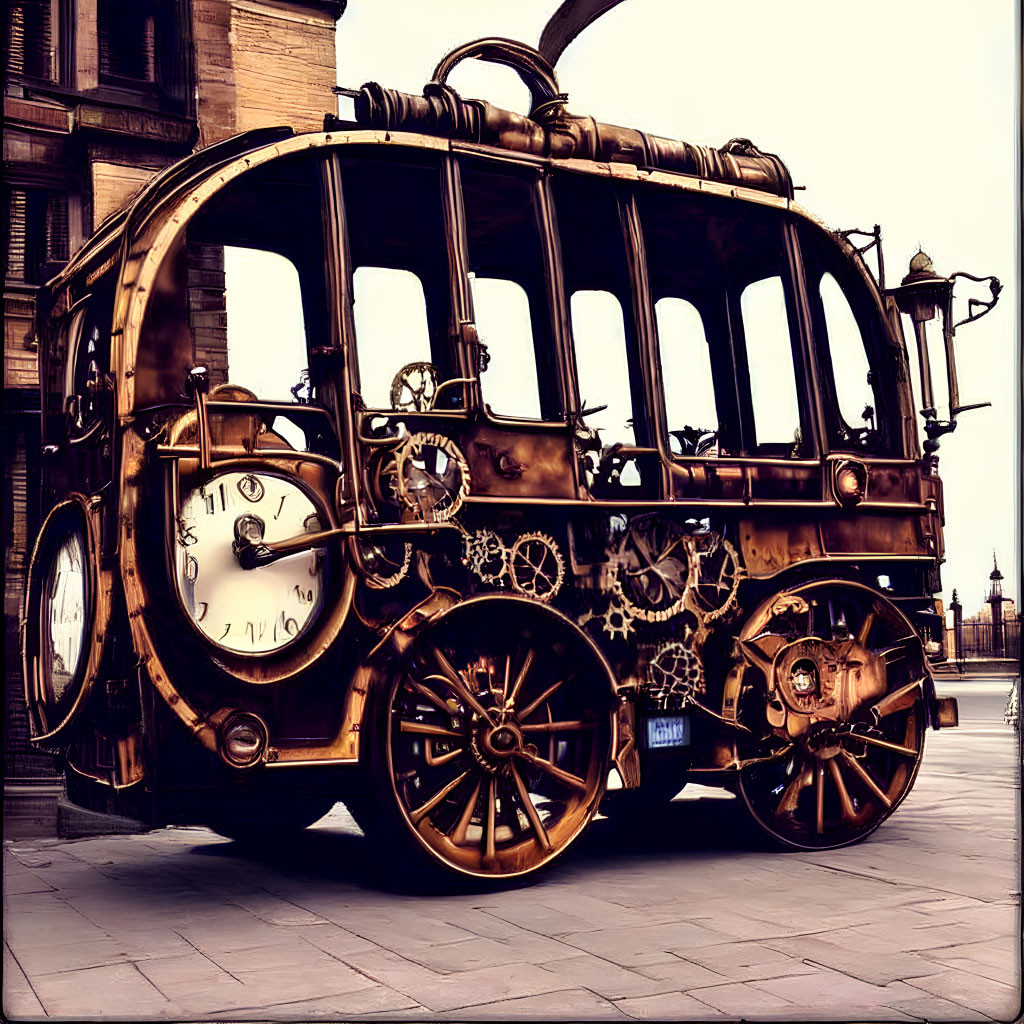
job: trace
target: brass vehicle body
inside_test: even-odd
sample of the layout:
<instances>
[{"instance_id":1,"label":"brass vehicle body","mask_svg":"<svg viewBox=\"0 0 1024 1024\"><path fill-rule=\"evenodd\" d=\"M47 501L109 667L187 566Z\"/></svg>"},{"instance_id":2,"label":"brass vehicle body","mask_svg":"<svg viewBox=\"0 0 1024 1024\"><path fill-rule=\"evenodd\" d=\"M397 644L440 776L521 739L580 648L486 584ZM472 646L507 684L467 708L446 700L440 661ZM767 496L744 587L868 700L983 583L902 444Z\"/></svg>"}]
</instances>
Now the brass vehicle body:
<instances>
[{"instance_id":1,"label":"brass vehicle body","mask_svg":"<svg viewBox=\"0 0 1024 1024\"><path fill-rule=\"evenodd\" d=\"M112 217L41 295L39 318L47 521L33 557L24 623L24 672L35 740L65 755L72 799L151 822L204 822L239 837L307 825L340 799L372 830L459 874L505 878L538 868L567 846L596 812L611 768L622 786L603 805L612 814L642 807L649 822L688 778L737 788L757 822L786 845L836 847L869 834L907 794L920 762L925 728L956 724L955 702L937 699L920 634L934 622L942 549L942 489L933 455L921 453L897 298L881 289L856 248L798 206L783 162L741 139L714 151L567 114L550 70L530 48L492 42L450 54L421 98L364 86L354 122L332 122L324 133L252 132L207 149L157 176L125 211ZM285 256L299 272L306 337L307 393L290 402L252 392L202 366L195 290L210 250L247 246ZM415 274L425 294L429 358L394 366L391 393L380 402L362 387L354 278L362 266ZM533 331L536 415L507 415L487 401L499 345L478 329L479 279L516 284ZM761 437L766 397L753 395L760 332L745 289L768 280L779 296L798 420L789 435ZM694 427L680 418L679 374L665 387L667 339L656 303L684 300L702 320L718 419ZM589 293L621 316L621 366L607 369L632 404L628 424L593 430L593 368L577 308ZM239 594L271 574L305 573L310 587L275 617L209 627L204 574L226 565ZM826 275L843 293L862 340L871 400L861 427L843 417L821 295ZM460 58L498 53L530 83L535 108L527 117L459 98L443 81ZM58 660L59 615L47 602L69 571L80 586L83 628ZM268 498L303 509L302 528L275 535ZM224 533L208 540L202 530L224 512Z\"/></svg>"}]
</instances>

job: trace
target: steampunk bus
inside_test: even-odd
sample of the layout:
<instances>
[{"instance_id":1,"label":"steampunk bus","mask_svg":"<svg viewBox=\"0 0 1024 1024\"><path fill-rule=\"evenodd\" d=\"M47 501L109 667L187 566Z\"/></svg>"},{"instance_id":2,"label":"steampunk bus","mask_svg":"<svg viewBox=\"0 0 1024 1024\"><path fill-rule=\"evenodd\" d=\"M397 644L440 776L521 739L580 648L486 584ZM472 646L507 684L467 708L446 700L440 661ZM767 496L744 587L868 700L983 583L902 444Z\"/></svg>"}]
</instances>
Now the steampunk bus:
<instances>
[{"instance_id":1,"label":"steampunk bus","mask_svg":"<svg viewBox=\"0 0 1024 1024\"><path fill-rule=\"evenodd\" d=\"M950 416L938 419L922 332L925 446L922 452L899 309L922 330L952 291L921 254L901 287L887 290L846 234L830 231L797 204L785 164L742 138L713 150L569 114L549 63L530 47L493 38L453 50L420 97L367 84L357 96L355 121L328 118L323 133L256 130L201 151L156 176L127 208L112 216L39 297L45 519L32 556L23 623L24 686L35 743L62 754L72 801L151 824L200 823L246 842L279 842L343 801L369 836L411 863L493 881L526 874L556 858L602 809L656 829L667 802L690 780L732 788L758 827L785 847L829 849L865 838L903 801L919 771L926 729L956 725L956 701L936 696L929 659L943 549L942 493L934 447L959 410L950 329L947 334ZM446 82L449 70L468 56L512 65L531 90L529 115L462 98Z\"/></svg>"}]
</instances>

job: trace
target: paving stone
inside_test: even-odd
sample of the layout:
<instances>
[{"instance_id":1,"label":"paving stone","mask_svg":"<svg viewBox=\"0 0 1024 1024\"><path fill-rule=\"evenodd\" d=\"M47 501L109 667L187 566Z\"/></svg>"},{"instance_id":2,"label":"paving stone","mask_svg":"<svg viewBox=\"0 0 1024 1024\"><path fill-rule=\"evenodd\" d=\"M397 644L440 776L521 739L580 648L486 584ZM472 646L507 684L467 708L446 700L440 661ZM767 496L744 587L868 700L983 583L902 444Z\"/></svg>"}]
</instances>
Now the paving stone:
<instances>
[{"instance_id":1,"label":"paving stone","mask_svg":"<svg viewBox=\"0 0 1024 1024\"><path fill-rule=\"evenodd\" d=\"M804 938L775 940L766 940L765 944L795 958L810 960L876 985L884 985L903 978L938 973L944 968L921 957L887 951L873 954L849 949L828 941L821 936L809 936Z\"/></svg>"},{"instance_id":2,"label":"paving stone","mask_svg":"<svg viewBox=\"0 0 1024 1024\"><path fill-rule=\"evenodd\" d=\"M522 962L544 962L576 952L570 947L554 944L553 948L544 947L535 959L527 954L521 943L504 943L492 939L475 937L464 941L423 948L407 954L410 959L440 973L449 973Z\"/></svg>"},{"instance_id":3,"label":"paving stone","mask_svg":"<svg viewBox=\"0 0 1024 1024\"><path fill-rule=\"evenodd\" d=\"M549 936L559 936L570 933L591 930L602 930L607 927L607 921L598 923L562 910L537 904L524 905L507 903L499 906L489 906L481 908L494 917L511 924L528 926L533 931Z\"/></svg>"},{"instance_id":4,"label":"paving stone","mask_svg":"<svg viewBox=\"0 0 1024 1024\"><path fill-rule=\"evenodd\" d=\"M813 974L803 974L790 977L755 981L749 983L760 990L809 1008L846 1005L877 1006L886 1005L900 994L900 989L872 984L836 971L822 968Z\"/></svg>"},{"instance_id":5,"label":"paving stone","mask_svg":"<svg viewBox=\"0 0 1024 1024\"><path fill-rule=\"evenodd\" d=\"M703 1021L710 1017L708 1004L680 992L617 1000L615 1004L622 1012L633 1018L639 1019L670 1020L674 1019Z\"/></svg>"},{"instance_id":6,"label":"paving stone","mask_svg":"<svg viewBox=\"0 0 1024 1024\"><path fill-rule=\"evenodd\" d=\"M112 938L102 938L83 942L63 943L44 946L36 945L25 945L20 948L19 961L30 977L126 962L132 959L126 952L124 944Z\"/></svg>"},{"instance_id":7,"label":"paving stone","mask_svg":"<svg viewBox=\"0 0 1024 1024\"><path fill-rule=\"evenodd\" d=\"M232 895L232 901L268 924L288 926L309 925L325 923L325 919L310 911L266 892L257 892L250 895Z\"/></svg>"},{"instance_id":8,"label":"paving stone","mask_svg":"<svg viewBox=\"0 0 1024 1024\"><path fill-rule=\"evenodd\" d=\"M969 1022L980 1021L990 1022L992 1018L978 1011L938 996L925 993L918 990L921 994L911 997L902 996L885 1005L885 1012L902 1012L917 1018L932 1022L949 1021L954 1022L965 1021Z\"/></svg>"},{"instance_id":9,"label":"paving stone","mask_svg":"<svg viewBox=\"0 0 1024 1024\"><path fill-rule=\"evenodd\" d=\"M41 893L5 897L4 915L5 935L14 951L31 946L49 946L74 942L87 943L104 939L109 936L53 894Z\"/></svg>"},{"instance_id":10,"label":"paving stone","mask_svg":"<svg viewBox=\"0 0 1024 1024\"><path fill-rule=\"evenodd\" d=\"M229 1001L241 992L243 983L198 951L193 951L185 955L137 961L134 966L160 991L170 999L205 1007L226 997Z\"/></svg>"},{"instance_id":11,"label":"paving stone","mask_svg":"<svg viewBox=\"0 0 1024 1024\"><path fill-rule=\"evenodd\" d=\"M376 944L360 937L337 925L325 921L321 924L296 927L295 933L307 941L335 957L343 958L348 955L370 952L381 949Z\"/></svg>"},{"instance_id":12,"label":"paving stone","mask_svg":"<svg viewBox=\"0 0 1024 1024\"><path fill-rule=\"evenodd\" d=\"M1015 987L959 970L951 969L932 976L907 979L906 984L960 1004L965 1007L982 1012L997 1020L1008 1020L1021 1009L1021 989L1019 981Z\"/></svg>"},{"instance_id":13,"label":"paving stone","mask_svg":"<svg viewBox=\"0 0 1024 1024\"><path fill-rule=\"evenodd\" d=\"M33 871L24 870L15 872L9 871L4 868L3 889L5 896L10 896L40 893L51 893L56 888L44 880Z\"/></svg>"},{"instance_id":14,"label":"paving stone","mask_svg":"<svg viewBox=\"0 0 1024 1024\"><path fill-rule=\"evenodd\" d=\"M575 1021L600 1020L629 1020L627 1016L611 1002L592 992L581 988L574 988L543 994L462 1007L451 1019L466 1020L528 1020L549 1021L561 1019ZM446 1019L443 1014L437 1019Z\"/></svg>"},{"instance_id":15,"label":"paving stone","mask_svg":"<svg viewBox=\"0 0 1024 1024\"><path fill-rule=\"evenodd\" d=\"M475 938L471 932L445 923L432 916L408 911L395 918L392 907L387 915L379 908L369 910L363 907L327 908L319 912L323 917L376 944L402 952Z\"/></svg>"},{"instance_id":16,"label":"paving stone","mask_svg":"<svg viewBox=\"0 0 1024 1024\"><path fill-rule=\"evenodd\" d=\"M731 978L715 970L676 956L671 961L647 966L639 966L634 969L637 973L654 980L671 985L671 990L684 992L697 987L727 983Z\"/></svg>"},{"instance_id":17,"label":"paving stone","mask_svg":"<svg viewBox=\"0 0 1024 1024\"><path fill-rule=\"evenodd\" d=\"M610 999L657 994L680 990L685 985L670 978L651 973L663 966L667 969L672 966L667 964L645 969L630 970L591 955L578 956L547 962L545 968L565 978L570 982ZM701 971L711 977L718 977L693 965L687 965L695 971Z\"/></svg>"},{"instance_id":18,"label":"paving stone","mask_svg":"<svg viewBox=\"0 0 1024 1024\"><path fill-rule=\"evenodd\" d=\"M624 966L638 966L671 961L671 950L682 947L690 947L705 943L709 945L722 942L724 935L685 921L676 923L575 933L562 937L566 943L588 951Z\"/></svg>"},{"instance_id":19,"label":"paving stone","mask_svg":"<svg viewBox=\"0 0 1024 1024\"><path fill-rule=\"evenodd\" d=\"M690 993L692 997L726 1014L743 1017L787 1014L795 1011L793 1002L745 983L732 983L732 984L708 987L694 990Z\"/></svg>"},{"instance_id":20,"label":"paving stone","mask_svg":"<svg viewBox=\"0 0 1024 1024\"><path fill-rule=\"evenodd\" d=\"M82 1020L103 1016L131 1020L139 1020L162 1016L171 1009L168 999L132 964L114 965L38 976L32 979L33 986L48 1015Z\"/></svg>"},{"instance_id":21,"label":"paving stone","mask_svg":"<svg viewBox=\"0 0 1024 1024\"><path fill-rule=\"evenodd\" d=\"M555 991L570 987L561 976L535 965L525 964L515 964L460 972L456 974L438 975L429 972L416 976L410 972L392 972L389 977L378 978L398 990L404 992L420 1003L435 1011L443 1011L490 1002ZM376 973L362 964L360 968L373 977Z\"/></svg>"},{"instance_id":22,"label":"paving stone","mask_svg":"<svg viewBox=\"0 0 1024 1024\"><path fill-rule=\"evenodd\" d=\"M373 980L403 992L408 992L410 988L430 983L444 976L390 950L379 949L371 953L360 953L343 956L344 962Z\"/></svg>"},{"instance_id":23,"label":"paving stone","mask_svg":"<svg viewBox=\"0 0 1024 1024\"><path fill-rule=\"evenodd\" d=\"M4 943L3 956L3 1007L4 1019L15 1020L46 1015L43 1007L36 996L23 970L6 943Z\"/></svg>"}]
</instances>

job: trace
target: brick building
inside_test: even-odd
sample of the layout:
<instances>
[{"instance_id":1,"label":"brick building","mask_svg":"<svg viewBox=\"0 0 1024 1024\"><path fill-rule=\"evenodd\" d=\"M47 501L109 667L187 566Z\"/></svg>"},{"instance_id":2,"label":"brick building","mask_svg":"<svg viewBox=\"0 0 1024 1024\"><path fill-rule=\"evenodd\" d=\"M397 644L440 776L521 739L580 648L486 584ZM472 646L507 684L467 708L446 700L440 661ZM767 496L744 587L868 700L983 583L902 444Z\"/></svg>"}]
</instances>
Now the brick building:
<instances>
[{"instance_id":1,"label":"brick building","mask_svg":"<svg viewBox=\"0 0 1024 1024\"><path fill-rule=\"evenodd\" d=\"M6 797L52 793L55 773L51 758L30 749L21 694L17 633L26 564L38 524L39 400L33 318L35 288L55 273L111 212L121 207L155 172L197 149L251 128L287 124L300 131L321 127L324 114L335 110L335 26L347 0L7 0L5 5L4 174L4 408L3 526L5 549L5 708L4 773ZM225 339L222 262L197 255L189 277L195 317L204 317L211 365ZM37 813L46 801L4 799L9 813Z\"/></svg>"}]
</instances>

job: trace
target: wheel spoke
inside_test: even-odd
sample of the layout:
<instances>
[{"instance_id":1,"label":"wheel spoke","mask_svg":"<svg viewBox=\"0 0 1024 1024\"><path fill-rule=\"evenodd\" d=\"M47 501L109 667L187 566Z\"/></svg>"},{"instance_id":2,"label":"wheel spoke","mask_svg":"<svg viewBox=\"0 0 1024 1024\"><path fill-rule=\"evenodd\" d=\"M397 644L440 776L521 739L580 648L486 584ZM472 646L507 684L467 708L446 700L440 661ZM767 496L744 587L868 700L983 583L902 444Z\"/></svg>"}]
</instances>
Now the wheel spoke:
<instances>
[{"instance_id":1,"label":"wheel spoke","mask_svg":"<svg viewBox=\"0 0 1024 1024\"><path fill-rule=\"evenodd\" d=\"M483 863L485 867L491 867L496 861L496 803L497 779L494 775L490 777L487 798L487 808L485 828Z\"/></svg>"},{"instance_id":2,"label":"wheel spoke","mask_svg":"<svg viewBox=\"0 0 1024 1024\"><path fill-rule=\"evenodd\" d=\"M479 701L471 692L442 652L436 646L431 649L449 688L467 705L490 725L493 726L493 722L488 712Z\"/></svg>"},{"instance_id":3,"label":"wheel spoke","mask_svg":"<svg viewBox=\"0 0 1024 1024\"><path fill-rule=\"evenodd\" d=\"M921 678L890 693L873 705L871 710L878 719L893 713L911 708L919 698L924 680Z\"/></svg>"},{"instance_id":4,"label":"wheel spoke","mask_svg":"<svg viewBox=\"0 0 1024 1024\"><path fill-rule=\"evenodd\" d=\"M851 821L857 816L841 773L840 767L835 758L828 758L828 767L839 795L842 817L844 821Z\"/></svg>"},{"instance_id":5,"label":"wheel spoke","mask_svg":"<svg viewBox=\"0 0 1024 1024\"><path fill-rule=\"evenodd\" d=\"M466 838L466 833L479 799L482 784L482 780L478 779L472 792L451 835L451 841L457 845L464 845Z\"/></svg>"},{"instance_id":6,"label":"wheel spoke","mask_svg":"<svg viewBox=\"0 0 1024 1024\"><path fill-rule=\"evenodd\" d=\"M520 720L528 718L535 710L557 692L560 687L564 684L564 680L560 680L543 692L537 699L532 702L517 715Z\"/></svg>"},{"instance_id":7,"label":"wheel spoke","mask_svg":"<svg viewBox=\"0 0 1024 1024\"><path fill-rule=\"evenodd\" d=\"M914 633L899 639L889 647L884 649L879 652L880 657L885 661L887 665L907 656L908 650L912 647L920 643L919 639Z\"/></svg>"},{"instance_id":8,"label":"wheel spoke","mask_svg":"<svg viewBox=\"0 0 1024 1024\"><path fill-rule=\"evenodd\" d=\"M824 795L825 769L823 764L819 763L815 771L816 779L816 829L818 834L824 834Z\"/></svg>"},{"instance_id":9,"label":"wheel spoke","mask_svg":"<svg viewBox=\"0 0 1024 1024\"><path fill-rule=\"evenodd\" d=\"M843 749L842 754L844 761L857 775L868 789L888 808L892 807L892 802L873 777L860 763L860 762L847 751Z\"/></svg>"},{"instance_id":10,"label":"wheel spoke","mask_svg":"<svg viewBox=\"0 0 1024 1024\"><path fill-rule=\"evenodd\" d=\"M563 783L573 788L585 792L588 784L582 779L560 768L548 761L524 750L517 750L516 755Z\"/></svg>"},{"instance_id":11,"label":"wheel spoke","mask_svg":"<svg viewBox=\"0 0 1024 1024\"><path fill-rule=\"evenodd\" d=\"M424 759L428 766L435 767L443 765L456 759L464 753L464 748L459 748L443 754L435 756L433 752L433 745L429 737L426 742L426 746Z\"/></svg>"},{"instance_id":12,"label":"wheel spoke","mask_svg":"<svg viewBox=\"0 0 1024 1024\"><path fill-rule=\"evenodd\" d=\"M464 735L456 731L427 723L403 720L399 723L401 732L444 738L450 738L460 740L464 739Z\"/></svg>"},{"instance_id":13,"label":"wheel spoke","mask_svg":"<svg viewBox=\"0 0 1024 1024\"><path fill-rule=\"evenodd\" d=\"M516 678L512 690L505 703L506 710L514 710L519 693L534 659L534 652L532 648L527 651L522 665Z\"/></svg>"},{"instance_id":14,"label":"wheel spoke","mask_svg":"<svg viewBox=\"0 0 1024 1024\"><path fill-rule=\"evenodd\" d=\"M867 646L867 640L876 619L876 613L873 606L866 614L860 629L857 634L856 639L858 644L862 646Z\"/></svg>"},{"instance_id":15,"label":"wheel spoke","mask_svg":"<svg viewBox=\"0 0 1024 1024\"><path fill-rule=\"evenodd\" d=\"M546 830L531 799L524 783L514 764L510 764L510 770L518 795L538 842L545 851L551 850L551 842Z\"/></svg>"},{"instance_id":16,"label":"wheel spoke","mask_svg":"<svg viewBox=\"0 0 1024 1024\"><path fill-rule=\"evenodd\" d=\"M524 724L520 727L523 732L543 732L576 731L596 728L596 723L592 721L553 721L545 723Z\"/></svg>"},{"instance_id":17,"label":"wheel spoke","mask_svg":"<svg viewBox=\"0 0 1024 1024\"><path fill-rule=\"evenodd\" d=\"M502 700L503 705L509 700L509 689L511 670L511 653L506 655L503 687Z\"/></svg>"},{"instance_id":18,"label":"wheel spoke","mask_svg":"<svg viewBox=\"0 0 1024 1024\"><path fill-rule=\"evenodd\" d=\"M410 818L416 826L470 775L467 769L438 791L435 795L414 811L410 812Z\"/></svg>"},{"instance_id":19,"label":"wheel spoke","mask_svg":"<svg viewBox=\"0 0 1024 1024\"><path fill-rule=\"evenodd\" d=\"M813 769L808 768L794 777L786 788L775 810L776 815L794 812L798 805L800 792L814 781Z\"/></svg>"},{"instance_id":20,"label":"wheel spoke","mask_svg":"<svg viewBox=\"0 0 1024 1024\"><path fill-rule=\"evenodd\" d=\"M406 679L405 684L407 688L420 695L434 706L447 715L451 715L451 710L440 696L422 683L410 679ZM428 676L427 680L439 680L443 682L447 682L446 677L440 676Z\"/></svg>"},{"instance_id":21,"label":"wheel spoke","mask_svg":"<svg viewBox=\"0 0 1024 1024\"><path fill-rule=\"evenodd\" d=\"M851 734L851 738L900 754L907 757L918 758L918 750L860 733Z\"/></svg>"}]
</instances>

